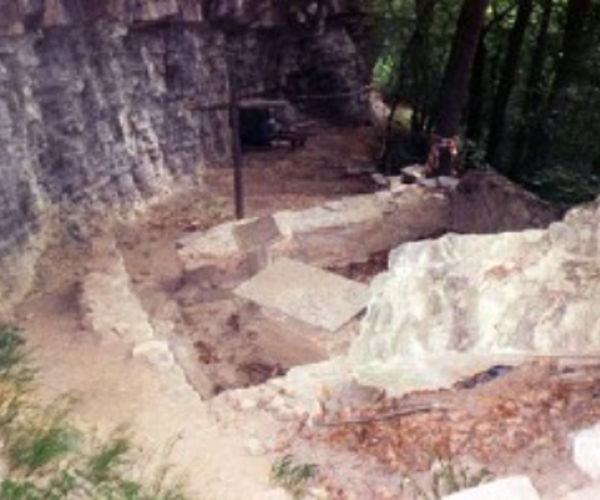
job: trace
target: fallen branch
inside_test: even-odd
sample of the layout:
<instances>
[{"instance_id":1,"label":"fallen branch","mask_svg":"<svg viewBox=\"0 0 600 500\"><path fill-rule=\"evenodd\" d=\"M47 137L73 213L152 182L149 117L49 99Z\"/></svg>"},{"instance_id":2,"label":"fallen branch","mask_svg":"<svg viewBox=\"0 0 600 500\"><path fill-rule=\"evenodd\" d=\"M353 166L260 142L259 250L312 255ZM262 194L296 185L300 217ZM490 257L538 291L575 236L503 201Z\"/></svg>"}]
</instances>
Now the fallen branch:
<instances>
[{"instance_id":1,"label":"fallen branch","mask_svg":"<svg viewBox=\"0 0 600 500\"><path fill-rule=\"evenodd\" d=\"M419 413L423 413L435 411L447 411L453 409L452 405L441 403L422 403L424 404L415 405L411 407L405 407L388 413L366 417L356 418L344 420L327 422L316 422L315 426L326 428L337 427L347 425L359 425L380 422L413 415Z\"/></svg>"}]
</instances>

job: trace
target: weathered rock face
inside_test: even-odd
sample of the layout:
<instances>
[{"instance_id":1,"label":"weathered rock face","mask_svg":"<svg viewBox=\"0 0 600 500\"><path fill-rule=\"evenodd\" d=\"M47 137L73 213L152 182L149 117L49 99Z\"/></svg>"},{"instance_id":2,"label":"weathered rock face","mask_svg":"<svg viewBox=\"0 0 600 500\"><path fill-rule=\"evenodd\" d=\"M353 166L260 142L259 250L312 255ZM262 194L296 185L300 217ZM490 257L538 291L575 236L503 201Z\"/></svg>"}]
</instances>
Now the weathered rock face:
<instances>
[{"instance_id":1,"label":"weathered rock face","mask_svg":"<svg viewBox=\"0 0 600 500\"><path fill-rule=\"evenodd\" d=\"M161 21L166 19L180 21L221 23L231 28L241 28L272 27L290 25L303 25L321 22L331 16L357 10L359 2L355 0L289 0L285 2L274 2L270 0L105 0L97 2L88 2L81 0L14 0L0 5L0 32L15 34L42 27L71 25L108 20L129 24L137 22Z\"/></svg>"},{"instance_id":2,"label":"weathered rock face","mask_svg":"<svg viewBox=\"0 0 600 500\"><path fill-rule=\"evenodd\" d=\"M242 96L282 96L328 92L350 92L348 97L328 104L321 101L319 109L329 108L329 115L345 118L358 118L362 111L359 89L364 85L355 50L342 25L335 20L343 5L317 1L317 11L302 1L283 11L265 1L231 1L167 0L86 2L78 0L19 0L0 4L0 309L8 304L7 296L25 287L51 221L69 219L69 232L79 236L90 210L104 207L123 215L173 191L197 182L205 164L227 164L230 160L228 109L231 79L235 78ZM306 111L312 111L308 101L304 101Z\"/></svg>"},{"instance_id":3,"label":"weathered rock face","mask_svg":"<svg viewBox=\"0 0 600 500\"><path fill-rule=\"evenodd\" d=\"M523 352L550 353L556 352L587 353L600 347L600 199L592 205L572 210L563 221L552 224L548 229L490 235L448 235L437 240L405 244L396 249L390 257L390 271L379 276L372 286L370 304L360 335L352 349L352 356L358 379L366 383L377 383L397 390L402 383L403 369L426 356L460 352L487 354ZM422 364L421 369L427 372L431 367Z\"/></svg>"}]
</instances>

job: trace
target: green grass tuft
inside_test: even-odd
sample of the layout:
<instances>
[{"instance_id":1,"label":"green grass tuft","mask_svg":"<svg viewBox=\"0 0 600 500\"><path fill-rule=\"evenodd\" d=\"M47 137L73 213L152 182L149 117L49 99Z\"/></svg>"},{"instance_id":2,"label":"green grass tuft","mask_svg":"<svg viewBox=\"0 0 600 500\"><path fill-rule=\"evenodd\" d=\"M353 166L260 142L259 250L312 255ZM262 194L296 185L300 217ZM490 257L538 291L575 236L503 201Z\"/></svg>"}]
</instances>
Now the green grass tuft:
<instances>
[{"instance_id":1,"label":"green grass tuft","mask_svg":"<svg viewBox=\"0 0 600 500\"><path fill-rule=\"evenodd\" d=\"M405 477L405 482L412 490L415 499L422 500L439 500L446 496L466 489L475 487L494 479L494 474L484 468L476 471L470 469L469 467L458 464L452 460L440 459L435 462L432 468L432 472L430 484L426 487L421 486L412 478L408 476Z\"/></svg>"},{"instance_id":2,"label":"green grass tuft","mask_svg":"<svg viewBox=\"0 0 600 500\"><path fill-rule=\"evenodd\" d=\"M284 489L295 499L300 499L306 496L310 482L314 479L318 471L318 465L305 463L300 464L294 463L294 459L292 455L287 455L274 462L271 471L270 479L272 484Z\"/></svg>"}]
</instances>

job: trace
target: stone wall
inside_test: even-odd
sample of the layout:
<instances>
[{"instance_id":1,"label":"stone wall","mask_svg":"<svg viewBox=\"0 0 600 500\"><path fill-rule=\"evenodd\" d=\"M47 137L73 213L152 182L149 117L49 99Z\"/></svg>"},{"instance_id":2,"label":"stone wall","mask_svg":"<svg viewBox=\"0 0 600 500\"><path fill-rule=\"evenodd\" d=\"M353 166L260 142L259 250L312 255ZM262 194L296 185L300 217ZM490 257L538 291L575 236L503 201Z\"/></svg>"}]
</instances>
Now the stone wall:
<instances>
[{"instance_id":1,"label":"stone wall","mask_svg":"<svg viewBox=\"0 0 600 500\"><path fill-rule=\"evenodd\" d=\"M364 83L352 42L335 16L344 8L340 2L317 2L317 11L307 2L291 2L282 11L278 2L248 1L153 0L89 2L81 0L17 0L0 4L0 310L8 304L8 296L25 287L50 227L66 227L76 237L81 236L89 212L99 210L123 215L198 181L205 166L230 163L230 134L228 115L231 77L238 82L241 96L288 97L334 91L349 94L346 98L316 106L302 99L298 103L309 113L327 108L333 118L355 119L361 116L363 105L358 91Z\"/></svg>"}]
</instances>

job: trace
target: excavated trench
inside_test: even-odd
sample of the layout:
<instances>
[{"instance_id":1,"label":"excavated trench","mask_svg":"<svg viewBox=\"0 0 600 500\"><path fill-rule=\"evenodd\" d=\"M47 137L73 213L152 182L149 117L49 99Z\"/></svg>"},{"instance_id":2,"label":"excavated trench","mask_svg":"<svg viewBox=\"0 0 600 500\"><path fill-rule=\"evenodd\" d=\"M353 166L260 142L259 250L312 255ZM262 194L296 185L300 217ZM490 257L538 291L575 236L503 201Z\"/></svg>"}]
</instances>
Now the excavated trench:
<instances>
[{"instance_id":1,"label":"excavated trench","mask_svg":"<svg viewBox=\"0 0 600 500\"><path fill-rule=\"evenodd\" d=\"M404 207L430 199L411 192L403 203L373 192L376 187L366 173L348 173L354 165L368 163L372 131L368 127L324 128L297 151L277 150L248 153L245 158L248 212L257 216L238 222L227 222L230 205L231 171L218 169L207 172L206 183L212 187L210 193L200 193L155 210L136 226L124 228L118 239L132 285L158 336L168 340L189 380L203 397L208 398L228 390L261 384L273 377L283 376L291 367L318 362L344 352L357 333L360 309L334 328L326 329L236 294L235 289L282 258L305 264L365 286L370 278L385 268L388 250L398 242L421 237L434 231L423 229L393 230ZM439 201L424 211L425 226L439 223L441 210ZM327 310L329 299L325 297L320 305ZM286 282L272 284L285 291ZM361 240L372 240L375 245L364 245ZM412 210L404 210L406 218Z\"/></svg>"},{"instance_id":2,"label":"excavated trench","mask_svg":"<svg viewBox=\"0 0 600 500\"><path fill-rule=\"evenodd\" d=\"M436 237L449 232L485 232L533 225L540 208L505 182L493 176L477 175L464 179L454 192L411 184L377 192L365 178L349 175L349 171L368 162L372 131L367 128L329 128L310 138L306 146L294 152L275 151L249 154L244 160L249 212L256 216L240 221L226 221L231 184L231 172L223 169L207 173L207 181L212 193L196 193L196 199L181 198L166 211L150 214L145 224L127 231L120 244L134 287L157 332L176 346L189 380L205 398L228 390L256 385L286 373L291 367L318 362L345 353L357 334L362 308L325 327L317 321L336 308L333 299L344 293L325 291L324 297L299 308L292 307L317 290L310 282L285 304L272 303L303 277L301 273L292 278L270 274L262 284L261 294L271 295L266 302L235 292L238 287L264 273L279 261L293 261L363 286L386 268L389 251L401 244ZM477 189L461 189L464 184L477 184ZM513 212L504 210L509 195Z\"/></svg>"},{"instance_id":3,"label":"excavated trench","mask_svg":"<svg viewBox=\"0 0 600 500\"><path fill-rule=\"evenodd\" d=\"M323 361L346 352L359 330L359 322L367 302L369 281L376 275L386 270L388 251L403 241L415 241L446 230L447 201L445 197L414 186L408 186L401 196L386 192L347 197L304 210L276 212L272 215L221 224L203 232L192 233L177 240L178 256L183 268L176 291L171 298L177 312L177 338L183 340L196 363L190 371L202 373L202 394L209 397L228 390L261 384L274 377L282 376L292 367ZM416 212L420 215L418 222L411 220Z\"/></svg>"},{"instance_id":4,"label":"excavated trench","mask_svg":"<svg viewBox=\"0 0 600 500\"><path fill-rule=\"evenodd\" d=\"M231 291L217 292L196 291L195 293L184 287L176 295L176 300L184 325L179 334L188 340L188 346L193 347L193 356L210 382L210 395L218 395L223 391L263 384L271 378L284 376L291 367L322 361L334 355L344 353L357 332L361 313L335 332L329 332L248 300L237 297ZM330 267L330 272L357 282L367 283L377 274L386 270L387 252L382 251L372 255L367 261L346 263Z\"/></svg>"}]
</instances>

